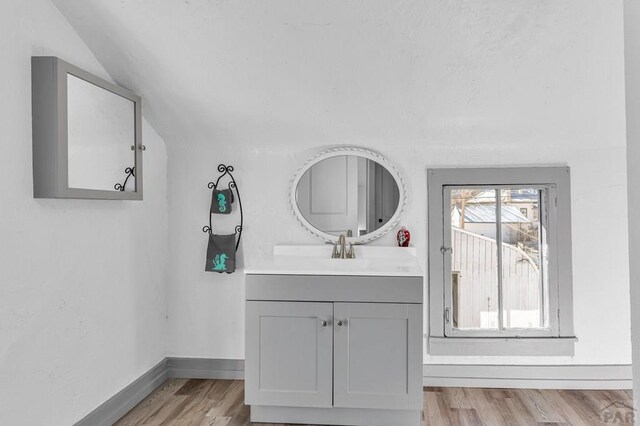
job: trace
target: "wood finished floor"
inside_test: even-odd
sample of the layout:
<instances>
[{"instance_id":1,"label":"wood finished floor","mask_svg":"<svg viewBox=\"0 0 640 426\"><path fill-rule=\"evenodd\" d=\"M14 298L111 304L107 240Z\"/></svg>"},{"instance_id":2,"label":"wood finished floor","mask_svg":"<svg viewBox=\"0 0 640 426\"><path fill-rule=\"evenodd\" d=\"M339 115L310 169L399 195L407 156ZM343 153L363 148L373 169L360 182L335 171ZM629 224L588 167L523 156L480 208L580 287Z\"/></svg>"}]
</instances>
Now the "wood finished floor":
<instances>
[{"instance_id":1,"label":"wood finished floor","mask_svg":"<svg viewBox=\"0 0 640 426\"><path fill-rule=\"evenodd\" d=\"M599 425L624 424L632 405L631 391L530 390L463 388L424 388L424 425L552 425ZM244 405L244 381L227 380L170 379L117 422L117 426L132 425L185 425L232 426L249 425L249 407Z\"/></svg>"}]
</instances>

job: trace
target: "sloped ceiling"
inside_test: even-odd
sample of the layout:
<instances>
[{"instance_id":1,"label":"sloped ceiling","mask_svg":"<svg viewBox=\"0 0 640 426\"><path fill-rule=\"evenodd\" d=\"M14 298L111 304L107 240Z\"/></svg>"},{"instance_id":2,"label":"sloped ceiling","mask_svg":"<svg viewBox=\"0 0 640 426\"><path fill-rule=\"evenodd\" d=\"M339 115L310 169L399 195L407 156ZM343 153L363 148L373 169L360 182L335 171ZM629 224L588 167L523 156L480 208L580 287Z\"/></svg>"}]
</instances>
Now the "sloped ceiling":
<instances>
[{"instance_id":1,"label":"sloped ceiling","mask_svg":"<svg viewBox=\"0 0 640 426\"><path fill-rule=\"evenodd\" d=\"M514 99L521 98L544 116L546 97L539 88L552 83L556 76L551 72L531 73L542 58L560 62L573 41L571 30L563 27L567 19L580 19L568 4L573 2L514 0L510 1L427 1L261 0L239 1L185 0L52 0L68 19L117 82L143 95L146 117L168 143L214 140L243 143L285 127L292 138L313 134L330 139L361 138L388 138L401 129L405 139L420 138L448 127L471 126L489 113L502 120L520 120L519 113L503 102L506 89ZM552 115L539 120L560 120ZM524 79L533 84L519 84Z\"/></svg>"}]
</instances>

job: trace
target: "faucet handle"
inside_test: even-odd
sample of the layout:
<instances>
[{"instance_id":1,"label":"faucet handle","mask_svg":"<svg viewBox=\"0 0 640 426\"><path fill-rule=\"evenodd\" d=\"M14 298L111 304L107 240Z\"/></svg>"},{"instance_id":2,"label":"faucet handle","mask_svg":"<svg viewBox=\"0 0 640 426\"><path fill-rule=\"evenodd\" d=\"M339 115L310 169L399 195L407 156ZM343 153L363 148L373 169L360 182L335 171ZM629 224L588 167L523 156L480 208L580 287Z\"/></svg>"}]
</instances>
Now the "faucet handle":
<instances>
[{"instance_id":1,"label":"faucet handle","mask_svg":"<svg viewBox=\"0 0 640 426\"><path fill-rule=\"evenodd\" d=\"M352 243L350 243L349 248L347 255L347 258L354 259L356 258L354 248Z\"/></svg>"},{"instance_id":2,"label":"faucet handle","mask_svg":"<svg viewBox=\"0 0 640 426\"><path fill-rule=\"evenodd\" d=\"M339 255L337 244L334 244L333 247L333 251L331 257L332 258L338 258L340 257L340 253Z\"/></svg>"}]
</instances>

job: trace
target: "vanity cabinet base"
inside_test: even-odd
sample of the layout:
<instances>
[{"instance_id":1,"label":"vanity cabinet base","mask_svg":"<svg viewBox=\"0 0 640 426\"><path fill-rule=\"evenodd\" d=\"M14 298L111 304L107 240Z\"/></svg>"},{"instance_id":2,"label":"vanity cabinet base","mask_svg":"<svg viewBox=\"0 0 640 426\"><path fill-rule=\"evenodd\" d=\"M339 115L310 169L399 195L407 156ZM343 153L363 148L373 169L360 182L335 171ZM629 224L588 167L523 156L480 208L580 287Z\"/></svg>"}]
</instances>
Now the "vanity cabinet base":
<instances>
[{"instance_id":1,"label":"vanity cabinet base","mask_svg":"<svg viewBox=\"0 0 640 426\"><path fill-rule=\"evenodd\" d=\"M324 408L263 406L251 405L250 422L263 423L323 424L331 425L404 426L421 426L422 412L418 410L392 410L339 408L335 407Z\"/></svg>"},{"instance_id":2,"label":"vanity cabinet base","mask_svg":"<svg viewBox=\"0 0 640 426\"><path fill-rule=\"evenodd\" d=\"M245 404L251 406L251 422L274 423L386 426L416 426L421 424L423 400L422 375L422 277L348 277L267 276L247 276L245 368ZM405 292L396 291L404 286Z\"/></svg>"}]
</instances>

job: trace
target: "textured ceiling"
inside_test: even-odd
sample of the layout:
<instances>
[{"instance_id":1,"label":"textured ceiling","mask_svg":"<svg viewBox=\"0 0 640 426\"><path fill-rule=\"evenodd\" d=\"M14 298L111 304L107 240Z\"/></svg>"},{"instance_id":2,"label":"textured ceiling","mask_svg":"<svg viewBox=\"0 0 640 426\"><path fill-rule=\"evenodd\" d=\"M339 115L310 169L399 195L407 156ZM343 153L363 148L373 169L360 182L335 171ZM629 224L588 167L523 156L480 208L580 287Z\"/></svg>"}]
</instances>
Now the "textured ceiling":
<instances>
[{"instance_id":1,"label":"textured ceiling","mask_svg":"<svg viewBox=\"0 0 640 426\"><path fill-rule=\"evenodd\" d=\"M539 115L534 121L559 120L553 116L545 117L547 99L544 89L553 85L558 73L582 66L568 53L580 35L575 33L576 25L591 26L587 18L581 25L578 7L585 17L595 18L594 8L582 1L528 0L405 1L285 0L216 1L208 0L52 0L69 20L116 82L143 95L146 117L167 142L222 140L238 143L282 134L283 128L292 139L309 136L335 140L376 138L387 139L401 131L405 139L420 139L451 127L473 127L477 122L521 119L522 114L504 101L506 92L513 98L523 100ZM555 61L557 65L537 74L530 71L542 61ZM569 85L557 91L566 90L568 96L576 91Z\"/></svg>"}]
</instances>

